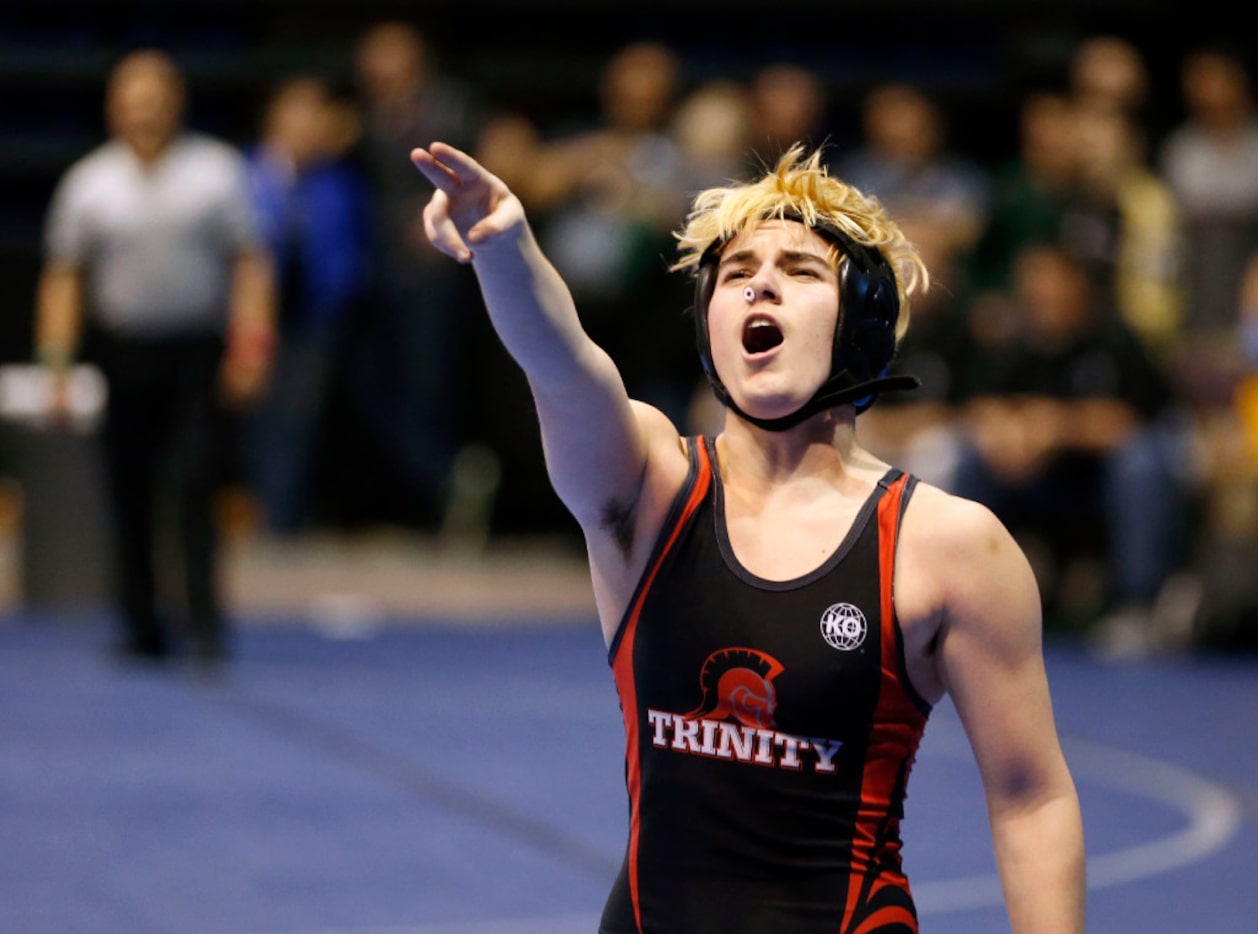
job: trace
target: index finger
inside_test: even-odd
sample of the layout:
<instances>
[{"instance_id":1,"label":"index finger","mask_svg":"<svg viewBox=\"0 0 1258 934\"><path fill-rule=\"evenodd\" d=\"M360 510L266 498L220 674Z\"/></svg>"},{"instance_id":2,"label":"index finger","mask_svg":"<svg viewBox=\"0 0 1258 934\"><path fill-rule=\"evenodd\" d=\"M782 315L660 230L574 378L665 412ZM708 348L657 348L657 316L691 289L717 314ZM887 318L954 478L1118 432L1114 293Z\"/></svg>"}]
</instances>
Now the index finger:
<instances>
[{"instance_id":1,"label":"index finger","mask_svg":"<svg viewBox=\"0 0 1258 934\"><path fill-rule=\"evenodd\" d=\"M439 142L434 142L429 149L418 147L411 152L412 162L434 185L448 192L462 184L480 180L484 174L484 170L473 158L455 147Z\"/></svg>"},{"instance_id":2,"label":"index finger","mask_svg":"<svg viewBox=\"0 0 1258 934\"><path fill-rule=\"evenodd\" d=\"M415 147L410 154L410 158L413 164L435 187L448 193L462 182L452 169L440 162L430 151L420 147Z\"/></svg>"}]
</instances>

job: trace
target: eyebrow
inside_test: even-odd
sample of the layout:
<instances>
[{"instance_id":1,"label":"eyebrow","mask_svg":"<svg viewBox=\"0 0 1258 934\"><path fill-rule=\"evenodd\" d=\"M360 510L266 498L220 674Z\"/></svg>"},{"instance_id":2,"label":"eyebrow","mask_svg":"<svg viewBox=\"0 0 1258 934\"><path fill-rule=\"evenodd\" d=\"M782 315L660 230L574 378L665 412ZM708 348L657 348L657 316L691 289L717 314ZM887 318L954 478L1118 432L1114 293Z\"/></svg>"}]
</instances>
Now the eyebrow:
<instances>
[{"instance_id":1,"label":"eyebrow","mask_svg":"<svg viewBox=\"0 0 1258 934\"><path fill-rule=\"evenodd\" d=\"M787 263L795 263L812 261L824 266L830 265L825 257L813 252L788 250L780 252L780 258ZM735 251L735 252L721 258L719 265L742 263L755 257L755 250L746 249Z\"/></svg>"}]
</instances>

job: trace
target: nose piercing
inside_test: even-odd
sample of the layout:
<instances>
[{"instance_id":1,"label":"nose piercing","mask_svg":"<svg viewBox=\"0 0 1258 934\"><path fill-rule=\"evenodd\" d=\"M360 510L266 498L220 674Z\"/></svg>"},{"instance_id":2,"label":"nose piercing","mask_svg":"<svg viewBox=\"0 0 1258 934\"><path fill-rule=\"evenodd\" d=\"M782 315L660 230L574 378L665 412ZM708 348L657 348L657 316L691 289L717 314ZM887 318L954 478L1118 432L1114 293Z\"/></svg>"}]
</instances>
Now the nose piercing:
<instances>
[{"instance_id":1,"label":"nose piercing","mask_svg":"<svg viewBox=\"0 0 1258 934\"><path fill-rule=\"evenodd\" d=\"M747 303L754 303L756 296L756 292L754 288L750 286L747 286L744 291L743 296Z\"/></svg>"}]
</instances>

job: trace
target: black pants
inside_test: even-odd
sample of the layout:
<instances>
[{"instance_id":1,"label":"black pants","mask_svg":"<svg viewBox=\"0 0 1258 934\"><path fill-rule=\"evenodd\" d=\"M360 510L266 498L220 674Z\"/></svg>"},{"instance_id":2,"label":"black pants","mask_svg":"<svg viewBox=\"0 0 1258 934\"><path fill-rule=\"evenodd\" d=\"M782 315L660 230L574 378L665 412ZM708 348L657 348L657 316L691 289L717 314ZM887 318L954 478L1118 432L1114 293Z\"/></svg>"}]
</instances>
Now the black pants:
<instances>
[{"instance_id":1,"label":"black pants","mask_svg":"<svg viewBox=\"0 0 1258 934\"><path fill-rule=\"evenodd\" d=\"M222 462L218 374L222 351L222 340L211 336L180 337L145 340L107 336L99 341L99 358L109 390L103 437L116 549L117 597L130 650L145 655L166 655L176 624L188 633L198 654L217 656L223 652L225 632L217 585L217 538L212 503ZM162 597L180 598L180 613L166 613Z\"/></svg>"}]
</instances>

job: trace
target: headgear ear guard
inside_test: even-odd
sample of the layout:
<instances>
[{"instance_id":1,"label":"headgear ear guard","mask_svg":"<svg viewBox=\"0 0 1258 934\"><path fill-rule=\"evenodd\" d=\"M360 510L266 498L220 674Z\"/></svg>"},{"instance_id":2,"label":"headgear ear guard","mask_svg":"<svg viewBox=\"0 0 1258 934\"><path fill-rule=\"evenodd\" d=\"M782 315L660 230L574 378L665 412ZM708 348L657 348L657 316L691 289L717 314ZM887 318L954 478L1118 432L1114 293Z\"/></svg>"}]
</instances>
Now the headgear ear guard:
<instances>
[{"instance_id":1,"label":"headgear ear guard","mask_svg":"<svg viewBox=\"0 0 1258 934\"><path fill-rule=\"evenodd\" d=\"M720 255L726 244L720 240L707 247L696 270L694 313L698 350L703 369L719 400L746 421L768 430L783 431L827 408L852 402L858 414L866 410L880 392L917 388L921 382L914 376L887 376L896 348L895 328L900 306L894 271L880 250L859 243L828 220L819 217L810 228L833 244L847 257L841 268L839 288L839 315L832 352L831 374L808 402L791 414L774 419L761 419L746 414L737 406L722 383L713 363L706 313L716 285ZM787 215L784 219L805 222L798 216Z\"/></svg>"}]
</instances>

